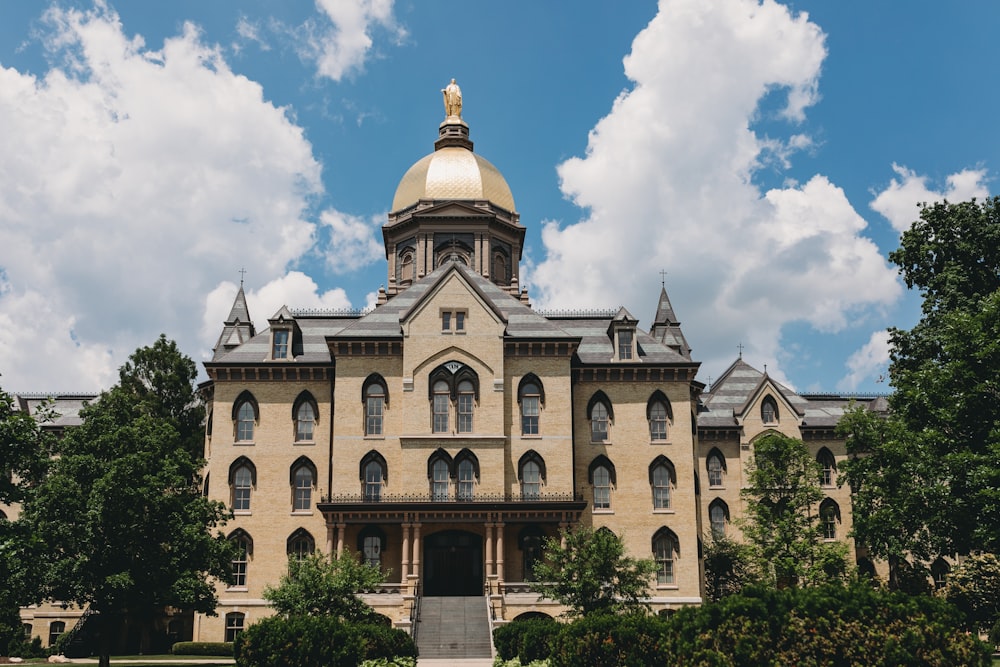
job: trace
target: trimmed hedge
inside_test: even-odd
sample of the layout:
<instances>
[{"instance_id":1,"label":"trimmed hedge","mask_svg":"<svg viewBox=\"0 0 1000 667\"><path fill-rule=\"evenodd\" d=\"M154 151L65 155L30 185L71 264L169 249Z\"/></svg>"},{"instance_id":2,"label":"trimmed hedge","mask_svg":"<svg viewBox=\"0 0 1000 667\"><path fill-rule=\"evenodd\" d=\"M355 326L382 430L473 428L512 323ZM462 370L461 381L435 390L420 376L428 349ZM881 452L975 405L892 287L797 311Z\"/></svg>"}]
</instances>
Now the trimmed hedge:
<instances>
[{"instance_id":1,"label":"trimmed hedge","mask_svg":"<svg viewBox=\"0 0 1000 667\"><path fill-rule=\"evenodd\" d=\"M534 661L548 658L552 651L552 643L565 625L551 618L530 618L532 619L516 620L493 629L494 644L498 657L507 662L517 658L522 665L526 665Z\"/></svg>"},{"instance_id":2,"label":"trimmed hedge","mask_svg":"<svg viewBox=\"0 0 1000 667\"><path fill-rule=\"evenodd\" d=\"M234 642L175 642L169 651L175 655L217 656L233 657L234 653Z\"/></svg>"},{"instance_id":3,"label":"trimmed hedge","mask_svg":"<svg viewBox=\"0 0 1000 667\"><path fill-rule=\"evenodd\" d=\"M385 659L389 660L399 657L417 657L417 649L412 637L405 631L383 625L364 624L353 626L360 639L362 647L361 658L367 660Z\"/></svg>"},{"instance_id":4,"label":"trimmed hedge","mask_svg":"<svg viewBox=\"0 0 1000 667\"><path fill-rule=\"evenodd\" d=\"M622 615L601 615L585 617L566 625L553 642L551 655L549 660L551 667L642 667L659 664L672 665L676 664L666 646L665 636L667 623L659 617L637 614Z\"/></svg>"}]
</instances>

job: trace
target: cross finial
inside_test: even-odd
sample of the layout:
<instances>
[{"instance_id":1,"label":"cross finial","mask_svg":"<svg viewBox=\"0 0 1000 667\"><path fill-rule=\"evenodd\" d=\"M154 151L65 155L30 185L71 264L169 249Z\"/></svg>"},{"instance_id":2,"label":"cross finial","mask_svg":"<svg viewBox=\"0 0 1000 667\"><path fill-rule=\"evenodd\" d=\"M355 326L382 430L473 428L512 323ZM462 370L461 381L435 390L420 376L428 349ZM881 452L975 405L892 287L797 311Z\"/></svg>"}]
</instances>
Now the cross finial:
<instances>
[{"instance_id":1,"label":"cross finial","mask_svg":"<svg viewBox=\"0 0 1000 667\"><path fill-rule=\"evenodd\" d=\"M744 346L741 341L738 345L739 357L740 361L742 358L742 354L744 347Z\"/></svg>"},{"instance_id":2,"label":"cross finial","mask_svg":"<svg viewBox=\"0 0 1000 667\"><path fill-rule=\"evenodd\" d=\"M242 289L244 282L244 277L246 272L245 268L241 268L239 271L240 275L241 273L241 279L240 286Z\"/></svg>"},{"instance_id":3,"label":"cross finial","mask_svg":"<svg viewBox=\"0 0 1000 667\"><path fill-rule=\"evenodd\" d=\"M661 276L661 287L665 287L665 276L669 273L665 270L664 270L659 271L659 272Z\"/></svg>"}]
</instances>

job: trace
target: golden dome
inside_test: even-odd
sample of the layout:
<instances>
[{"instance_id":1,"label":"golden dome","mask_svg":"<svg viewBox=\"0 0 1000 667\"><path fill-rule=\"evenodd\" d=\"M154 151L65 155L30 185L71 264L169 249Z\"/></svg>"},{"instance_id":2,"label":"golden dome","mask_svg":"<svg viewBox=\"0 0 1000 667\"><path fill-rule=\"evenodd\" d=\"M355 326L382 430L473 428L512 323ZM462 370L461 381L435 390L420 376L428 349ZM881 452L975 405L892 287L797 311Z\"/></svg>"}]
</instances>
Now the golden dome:
<instances>
[{"instance_id":1,"label":"golden dome","mask_svg":"<svg viewBox=\"0 0 1000 667\"><path fill-rule=\"evenodd\" d=\"M466 148L458 146L444 146L416 162L403 176L396 190L391 210L397 211L417 203L421 199L443 200L448 199L464 200L485 199L509 211L516 211L513 196L507 183L497 168L488 161Z\"/></svg>"}]
</instances>

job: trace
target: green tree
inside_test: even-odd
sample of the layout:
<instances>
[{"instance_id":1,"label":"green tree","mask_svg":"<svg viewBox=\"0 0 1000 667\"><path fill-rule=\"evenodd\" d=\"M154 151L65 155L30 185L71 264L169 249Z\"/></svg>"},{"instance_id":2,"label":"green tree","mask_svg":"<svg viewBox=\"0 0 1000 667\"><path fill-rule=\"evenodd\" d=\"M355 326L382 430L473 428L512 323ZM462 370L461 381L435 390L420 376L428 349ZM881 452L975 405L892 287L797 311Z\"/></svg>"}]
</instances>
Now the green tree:
<instances>
[{"instance_id":1,"label":"green tree","mask_svg":"<svg viewBox=\"0 0 1000 667\"><path fill-rule=\"evenodd\" d=\"M944 597L953 604L966 616L966 629L975 632L989 629L1000 621L1000 558L991 553L977 553L968 557L950 573L943 591Z\"/></svg>"},{"instance_id":2,"label":"green tree","mask_svg":"<svg viewBox=\"0 0 1000 667\"><path fill-rule=\"evenodd\" d=\"M997 552L1000 548L1000 197L980 202L938 203L921 207L918 220L902 235L900 247L890 255L908 287L919 290L923 300L921 318L912 329L890 329L891 358L890 377L896 391L890 398L891 414L887 426L876 429L854 415L844 428L852 437L854 451L862 456L847 466L861 502L855 506L855 535L878 557L897 557L910 552L925 560L942 553Z\"/></svg>"},{"instance_id":3,"label":"green tree","mask_svg":"<svg viewBox=\"0 0 1000 667\"><path fill-rule=\"evenodd\" d=\"M373 619L375 611L359 597L358 593L376 586L384 581L385 575L379 568L362 562L359 557L345 551L339 556L327 556L318 552L307 556L300 560L290 557L288 572L282 576L277 587L266 587L263 596L278 613L288 617L306 615L318 616L325 615L334 616L348 622L360 622Z\"/></svg>"},{"instance_id":4,"label":"green tree","mask_svg":"<svg viewBox=\"0 0 1000 667\"><path fill-rule=\"evenodd\" d=\"M151 348L139 349L122 370L123 381L81 411L82 424L66 432L49 472L25 503L23 519L43 545L41 596L87 607L96 612L101 666L108 666L113 627L126 614L144 620L166 607L212 613L217 602L212 578L227 580L231 575L232 547L217 529L229 516L227 508L202 496L200 471L204 462L192 454L177 425L188 419L182 413L166 416L160 408L171 403L176 386L168 383L162 393L155 385L137 389L143 382L125 371L151 365L161 369L188 367L176 347L161 340ZM197 416L202 410L196 402L188 406Z\"/></svg>"},{"instance_id":5,"label":"green tree","mask_svg":"<svg viewBox=\"0 0 1000 667\"><path fill-rule=\"evenodd\" d=\"M709 601L715 602L727 596L739 593L746 587L757 582L759 578L752 547L723 536L710 535L705 542L704 559L706 596Z\"/></svg>"},{"instance_id":6,"label":"green tree","mask_svg":"<svg viewBox=\"0 0 1000 667\"><path fill-rule=\"evenodd\" d=\"M626 555L622 540L608 530L582 527L572 531L562 531L561 537L565 544L560 539L546 538L544 548L545 559L535 564L534 573L537 581L531 583L532 590L567 606L571 617L634 611L644 608L642 598L646 595L656 566L652 559L639 559Z\"/></svg>"},{"instance_id":7,"label":"green tree","mask_svg":"<svg viewBox=\"0 0 1000 667\"><path fill-rule=\"evenodd\" d=\"M762 577L779 586L813 585L843 578L846 574L846 545L839 542L825 542L822 537L818 504L825 496L820 486L821 468L802 441L772 432L754 442L754 455L748 466L747 486L742 492L746 505L746 517L742 526L744 534L754 548Z\"/></svg>"}]
</instances>

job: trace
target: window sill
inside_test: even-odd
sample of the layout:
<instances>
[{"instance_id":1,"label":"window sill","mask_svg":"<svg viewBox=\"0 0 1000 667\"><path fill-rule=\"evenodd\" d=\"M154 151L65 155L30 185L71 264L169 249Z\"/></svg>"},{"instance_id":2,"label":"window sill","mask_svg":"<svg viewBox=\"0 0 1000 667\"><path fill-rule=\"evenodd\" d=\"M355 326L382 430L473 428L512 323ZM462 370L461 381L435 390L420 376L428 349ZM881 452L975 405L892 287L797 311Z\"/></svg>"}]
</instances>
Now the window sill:
<instances>
[{"instance_id":1,"label":"window sill","mask_svg":"<svg viewBox=\"0 0 1000 667\"><path fill-rule=\"evenodd\" d=\"M234 446L254 446L256 442L252 441L234 441Z\"/></svg>"},{"instance_id":2,"label":"window sill","mask_svg":"<svg viewBox=\"0 0 1000 667\"><path fill-rule=\"evenodd\" d=\"M595 445L610 445L613 443L609 440L592 440L591 439L590 444Z\"/></svg>"},{"instance_id":3,"label":"window sill","mask_svg":"<svg viewBox=\"0 0 1000 667\"><path fill-rule=\"evenodd\" d=\"M651 440L649 445L662 446L667 446L672 445L672 440Z\"/></svg>"},{"instance_id":4,"label":"window sill","mask_svg":"<svg viewBox=\"0 0 1000 667\"><path fill-rule=\"evenodd\" d=\"M250 510L234 510L233 512L234 516L250 516L252 515L252 511Z\"/></svg>"},{"instance_id":5,"label":"window sill","mask_svg":"<svg viewBox=\"0 0 1000 667\"><path fill-rule=\"evenodd\" d=\"M296 440L293 444L297 446L312 446L316 444L315 440Z\"/></svg>"},{"instance_id":6,"label":"window sill","mask_svg":"<svg viewBox=\"0 0 1000 667\"><path fill-rule=\"evenodd\" d=\"M726 487L723 485L710 485L709 488L711 490L724 490Z\"/></svg>"},{"instance_id":7,"label":"window sill","mask_svg":"<svg viewBox=\"0 0 1000 667\"><path fill-rule=\"evenodd\" d=\"M521 433L521 439L532 440L538 440L542 439L542 434L525 434Z\"/></svg>"},{"instance_id":8,"label":"window sill","mask_svg":"<svg viewBox=\"0 0 1000 667\"><path fill-rule=\"evenodd\" d=\"M363 437L364 440L385 440L385 434L365 434Z\"/></svg>"},{"instance_id":9,"label":"window sill","mask_svg":"<svg viewBox=\"0 0 1000 667\"><path fill-rule=\"evenodd\" d=\"M657 584L656 589L659 590L679 590L679 586L675 584Z\"/></svg>"},{"instance_id":10,"label":"window sill","mask_svg":"<svg viewBox=\"0 0 1000 667\"><path fill-rule=\"evenodd\" d=\"M225 590L228 592L248 592L248 587L244 586L235 586L233 587L227 587Z\"/></svg>"},{"instance_id":11,"label":"window sill","mask_svg":"<svg viewBox=\"0 0 1000 667\"><path fill-rule=\"evenodd\" d=\"M654 508L653 511L654 514L674 514L677 512L673 509L669 508Z\"/></svg>"},{"instance_id":12,"label":"window sill","mask_svg":"<svg viewBox=\"0 0 1000 667\"><path fill-rule=\"evenodd\" d=\"M614 510L609 508L594 508L592 511L593 514L614 514Z\"/></svg>"},{"instance_id":13,"label":"window sill","mask_svg":"<svg viewBox=\"0 0 1000 667\"><path fill-rule=\"evenodd\" d=\"M315 513L311 510L293 510L290 514L293 516L310 516Z\"/></svg>"}]
</instances>

